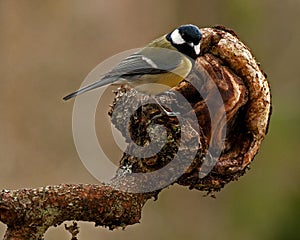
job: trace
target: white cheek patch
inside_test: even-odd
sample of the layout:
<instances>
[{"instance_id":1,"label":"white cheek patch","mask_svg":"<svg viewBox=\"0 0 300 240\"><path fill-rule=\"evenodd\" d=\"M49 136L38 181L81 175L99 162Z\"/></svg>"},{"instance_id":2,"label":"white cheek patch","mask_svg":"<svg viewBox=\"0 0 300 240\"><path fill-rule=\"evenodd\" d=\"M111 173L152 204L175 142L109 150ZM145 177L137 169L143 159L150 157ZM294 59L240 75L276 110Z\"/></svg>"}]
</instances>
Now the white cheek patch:
<instances>
[{"instance_id":1,"label":"white cheek patch","mask_svg":"<svg viewBox=\"0 0 300 240\"><path fill-rule=\"evenodd\" d=\"M200 42L199 44L194 46L194 50L197 56L198 55L200 54Z\"/></svg>"},{"instance_id":2,"label":"white cheek patch","mask_svg":"<svg viewBox=\"0 0 300 240\"><path fill-rule=\"evenodd\" d=\"M173 31L171 35L171 40L172 38L173 43L178 45L183 44L186 42L182 37L180 34L178 29L177 29Z\"/></svg>"}]
</instances>

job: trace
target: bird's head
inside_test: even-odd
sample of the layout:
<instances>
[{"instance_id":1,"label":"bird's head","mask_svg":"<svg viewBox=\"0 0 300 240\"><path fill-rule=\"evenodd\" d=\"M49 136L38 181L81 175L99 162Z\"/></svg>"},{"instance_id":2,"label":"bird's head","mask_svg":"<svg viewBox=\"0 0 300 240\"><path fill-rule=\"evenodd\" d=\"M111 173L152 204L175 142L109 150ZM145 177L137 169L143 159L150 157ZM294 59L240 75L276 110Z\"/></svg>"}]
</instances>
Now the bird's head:
<instances>
[{"instance_id":1,"label":"bird's head","mask_svg":"<svg viewBox=\"0 0 300 240\"><path fill-rule=\"evenodd\" d=\"M174 30L170 33L167 35L167 39L177 50L193 59L196 59L200 54L200 47L202 36L200 30L197 26L190 24L186 25L183 25Z\"/></svg>"}]
</instances>

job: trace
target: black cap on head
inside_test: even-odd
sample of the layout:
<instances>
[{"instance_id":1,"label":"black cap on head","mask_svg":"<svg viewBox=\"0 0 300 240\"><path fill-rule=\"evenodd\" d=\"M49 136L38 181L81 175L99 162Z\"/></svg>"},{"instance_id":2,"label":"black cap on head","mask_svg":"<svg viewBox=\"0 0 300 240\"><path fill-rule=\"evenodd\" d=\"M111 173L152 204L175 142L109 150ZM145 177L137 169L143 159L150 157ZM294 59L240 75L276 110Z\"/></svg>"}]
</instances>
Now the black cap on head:
<instances>
[{"instance_id":1,"label":"black cap on head","mask_svg":"<svg viewBox=\"0 0 300 240\"><path fill-rule=\"evenodd\" d=\"M200 44L202 37L201 31L200 30L197 26L190 24L186 25L183 25L179 27L167 35L167 40L171 42L171 44L181 52L194 59L195 59L199 56L200 52Z\"/></svg>"},{"instance_id":2,"label":"black cap on head","mask_svg":"<svg viewBox=\"0 0 300 240\"><path fill-rule=\"evenodd\" d=\"M183 39L187 42L192 42L196 45L199 44L200 41L202 37L202 35L198 27L197 27L193 25L189 24L190 25L183 25L178 28L180 34Z\"/></svg>"}]
</instances>

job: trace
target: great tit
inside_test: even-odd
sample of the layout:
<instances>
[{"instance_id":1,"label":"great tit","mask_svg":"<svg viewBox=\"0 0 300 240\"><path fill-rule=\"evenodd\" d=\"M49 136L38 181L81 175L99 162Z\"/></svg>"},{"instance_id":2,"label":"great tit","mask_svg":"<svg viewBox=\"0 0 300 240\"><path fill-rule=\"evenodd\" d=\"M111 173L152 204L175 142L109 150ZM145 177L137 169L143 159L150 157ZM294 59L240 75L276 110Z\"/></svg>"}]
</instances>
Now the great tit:
<instances>
[{"instance_id":1,"label":"great tit","mask_svg":"<svg viewBox=\"0 0 300 240\"><path fill-rule=\"evenodd\" d=\"M133 87L138 91L150 95L157 95L175 86L183 80L190 72L193 66L193 62L200 54L200 47L202 36L201 32L197 26L189 24L187 25L183 25L169 33L153 41L141 50L129 56L123 60L100 80L90 85L84 87L64 97L63 99L67 100L90 90L110 84L127 84Z\"/></svg>"}]
</instances>

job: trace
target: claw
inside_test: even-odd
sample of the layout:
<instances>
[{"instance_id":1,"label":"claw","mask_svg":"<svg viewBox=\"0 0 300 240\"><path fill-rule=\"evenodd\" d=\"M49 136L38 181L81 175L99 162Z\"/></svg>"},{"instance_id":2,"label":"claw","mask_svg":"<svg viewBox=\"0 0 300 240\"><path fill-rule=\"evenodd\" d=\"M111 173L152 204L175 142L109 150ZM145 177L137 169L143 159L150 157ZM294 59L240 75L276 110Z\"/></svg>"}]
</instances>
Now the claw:
<instances>
[{"instance_id":1,"label":"claw","mask_svg":"<svg viewBox=\"0 0 300 240\"><path fill-rule=\"evenodd\" d=\"M162 111L163 111L164 114L170 117L176 117L180 115L180 112L175 112L166 110L166 109L161 106L160 106Z\"/></svg>"},{"instance_id":2,"label":"claw","mask_svg":"<svg viewBox=\"0 0 300 240\"><path fill-rule=\"evenodd\" d=\"M165 115L169 117L176 117L180 115L180 112L177 112L169 111L161 105L159 101L155 98L153 97L154 100L158 105L161 109L162 111L162 113L155 116L153 119L156 119L157 118Z\"/></svg>"}]
</instances>

